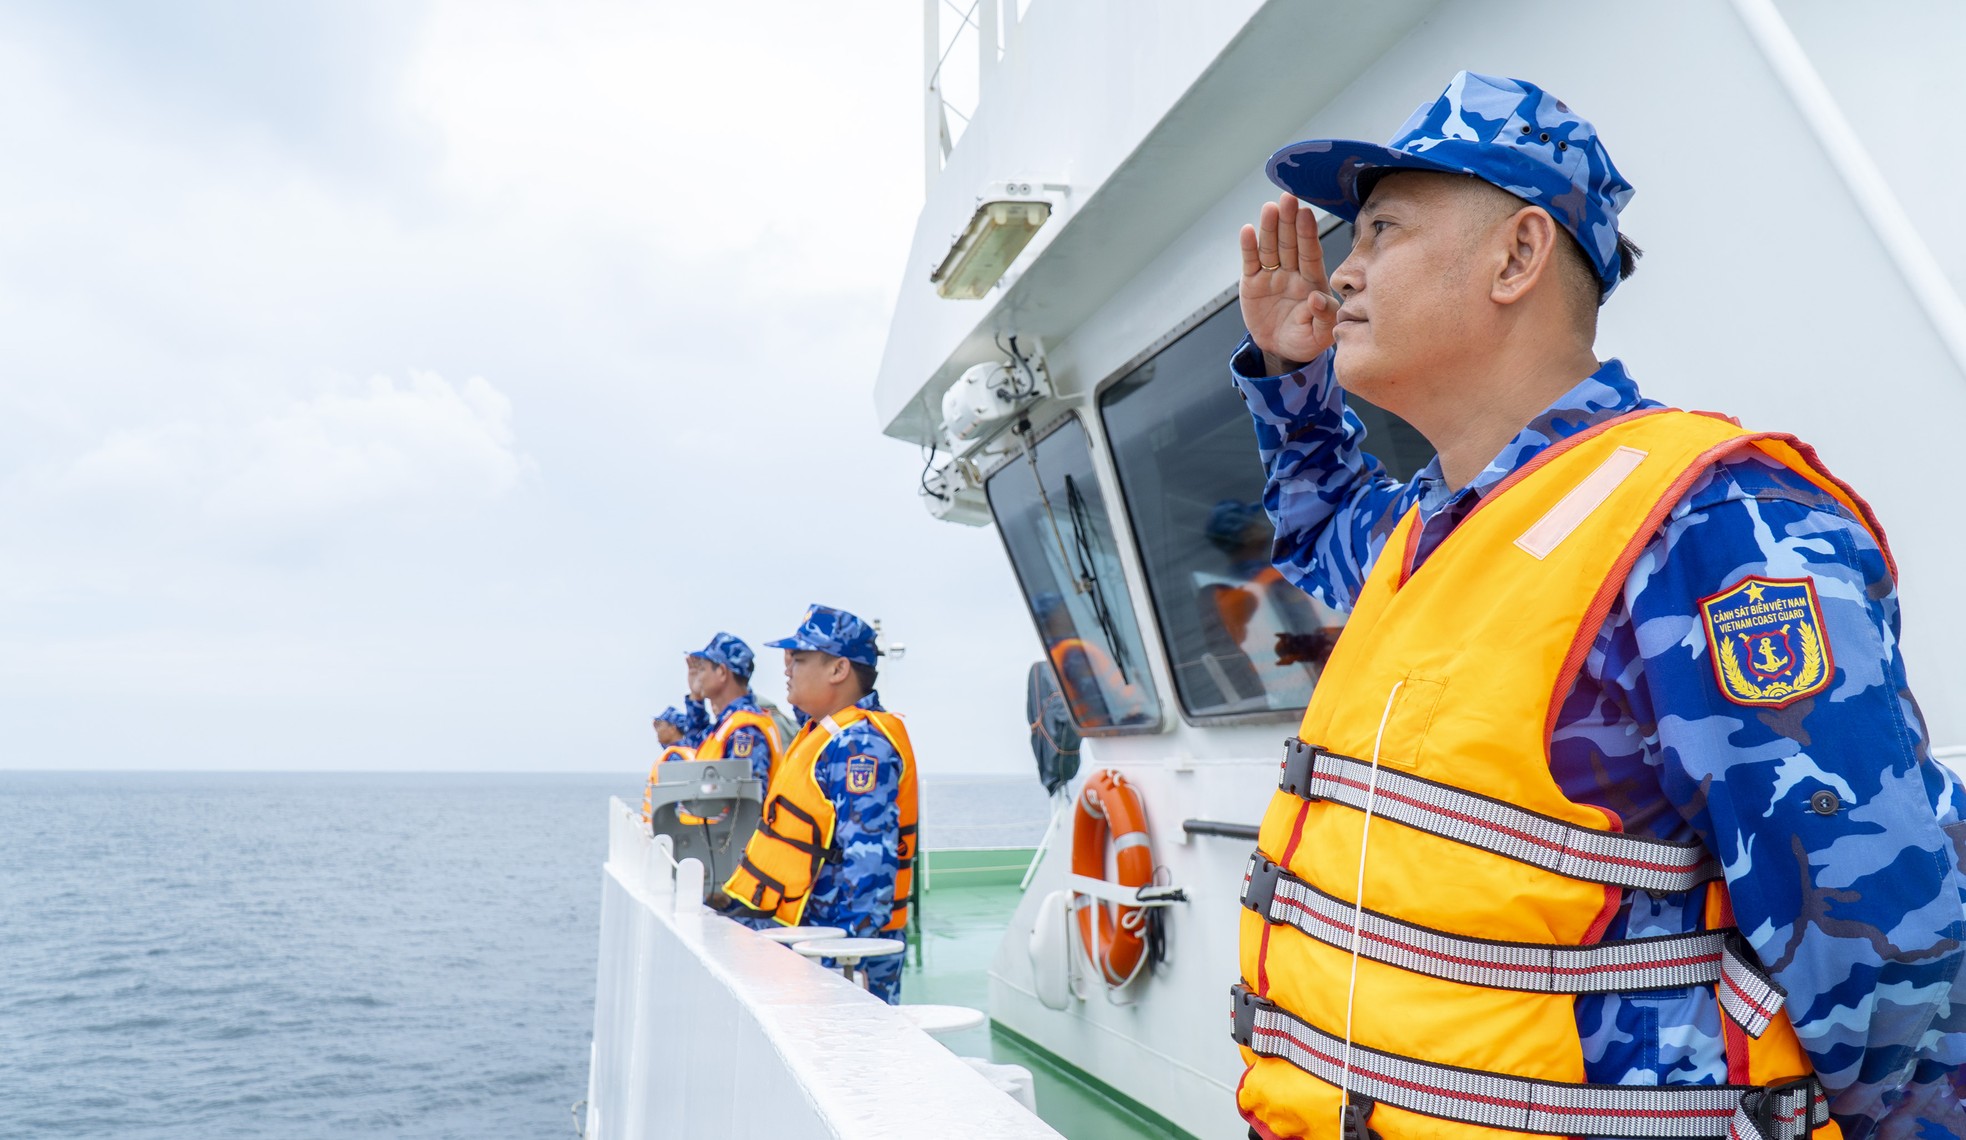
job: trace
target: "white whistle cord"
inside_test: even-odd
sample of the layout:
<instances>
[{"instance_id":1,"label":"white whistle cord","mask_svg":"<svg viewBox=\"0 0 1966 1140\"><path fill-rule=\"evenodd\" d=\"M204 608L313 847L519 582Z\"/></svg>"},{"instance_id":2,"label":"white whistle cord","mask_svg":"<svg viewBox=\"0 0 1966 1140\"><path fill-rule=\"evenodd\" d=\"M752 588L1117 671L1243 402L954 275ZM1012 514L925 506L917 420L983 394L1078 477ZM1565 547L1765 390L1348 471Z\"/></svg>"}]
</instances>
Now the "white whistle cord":
<instances>
[{"instance_id":1,"label":"white whistle cord","mask_svg":"<svg viewBox=\"0 0 1966 1140\"><path fill-rule=\"evenodd\" d=\"M1342 1139L1346 1136L1345 1127L1349 1105L1349 1082L1353 1040L1353 1016L1359 960L1367 847L1375 804L1383 736L1398 694L1405 683L1401 680L1394 685L1384 707L1373 746L1370 775L1362 825L1350 950L1351 957L1345 1021L1344 1044L1341 1065L1341 1095L1338 1136ZM1367 1140L1360 1136L1354 1140Z\"/></svg>"}]
</instances>

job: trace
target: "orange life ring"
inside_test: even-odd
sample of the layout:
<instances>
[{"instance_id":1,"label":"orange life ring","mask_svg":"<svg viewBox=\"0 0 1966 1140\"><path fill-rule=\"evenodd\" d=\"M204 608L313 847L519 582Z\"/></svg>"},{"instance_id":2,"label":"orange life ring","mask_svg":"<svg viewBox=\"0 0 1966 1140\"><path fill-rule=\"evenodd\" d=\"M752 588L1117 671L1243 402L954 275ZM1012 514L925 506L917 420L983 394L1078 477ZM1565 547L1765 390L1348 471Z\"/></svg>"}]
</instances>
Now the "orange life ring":
<instances>
[{"instance_id":1,"label":"orange life ring","mask_svg":"<svg viewBox=\"0 0 1966 1140\"><path fill-rule=\"evenodd\" d=\"M1116 771L1108 769L1095 773L1084 785L1077 800L1074 830L1072 869L1076 875L1105 880L1109 834L1119 885L1135 889L1152 884L1154 868L1144 810L1138 792ZM1074 901L1082 944L1091 963L1100 970L1107 984L1118 987L1131 979L1138 969L1144 952L1145 909L1124 906L1077 895Z\"/></svg>"}]
</instances>

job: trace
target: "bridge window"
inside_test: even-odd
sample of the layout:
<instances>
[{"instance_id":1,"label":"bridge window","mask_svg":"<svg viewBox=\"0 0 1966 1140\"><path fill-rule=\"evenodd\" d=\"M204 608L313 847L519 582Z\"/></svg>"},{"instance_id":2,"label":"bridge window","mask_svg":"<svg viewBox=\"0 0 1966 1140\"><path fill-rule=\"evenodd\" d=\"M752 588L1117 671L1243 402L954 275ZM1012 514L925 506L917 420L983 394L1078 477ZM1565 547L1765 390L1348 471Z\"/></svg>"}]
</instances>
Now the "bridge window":
<instances>
[{"instance_id":1,"label":"bridge window","mask_svg":"<svg viewBox=\"0 0 1966 1140\"><path fill-rule=\"evenodd\" d=\"M1232 301L1104 390L1098 402L1181 704L1191 718L1301 713L1344 619L1285 579L1269 565L1274 532L1261 502L1265 479L1247 411L1228 380L1227 361L1244 334L1238 305ZM1371 449L1398 478L1410 478L1433 454L1418 432L1382 410L1348 397L1368 429ZM1350 244L1348 225L1325 237L1328 261L1334 267Z\"/></svg>"},{"instance_id":2,"label":"bridge window","mask_svg":"<svg viewBox=\"0 0 1966 1140\"><path fill-rule=\"evenodd\" d=\"M1076 418L1069 418L987 479L985 492L1055 674L1079 728L1089 736L1158 728L1160 712L1107 510L1095 476L1086 430Z\"/></svg>"}]
</instances>

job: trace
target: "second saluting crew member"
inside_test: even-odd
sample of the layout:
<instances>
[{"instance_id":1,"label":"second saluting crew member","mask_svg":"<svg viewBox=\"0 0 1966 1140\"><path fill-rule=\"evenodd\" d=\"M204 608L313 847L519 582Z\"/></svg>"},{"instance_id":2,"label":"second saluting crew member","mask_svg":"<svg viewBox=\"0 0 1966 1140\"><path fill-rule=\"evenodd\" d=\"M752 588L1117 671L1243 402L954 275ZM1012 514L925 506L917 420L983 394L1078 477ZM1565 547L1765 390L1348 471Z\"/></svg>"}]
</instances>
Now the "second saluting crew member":
<instances>
[{"instance_id":1,"label":"second saluting crew member","mask_svg":"<svg viewBox=\"0 0 1966 1140\"><path fill-rule=\"evenodd\" d=\"M775 721L759 704L749 686L754 667L754 653L744 641L726 632L718 632L703 649L686 655L690 691L708 704L712 722L695 749L694 760L744 759L750 762L754 775L765 786L783 749Z\"/></svg>"},{"instance_id":2,"label":"second saluting crew member","mask_svg":"<svg viewBox=\"0 0 1966 1140\"><path fill-rule=\"evenodd\" d=\"M904 936L916 849L917 793L914 754L902 719L882 708L876 690L878 652L873 628L851 613L814 604L795 634L767 645L785 650L786 698L809 717L780 764L767 793L761 826L749 841L737 871L723 884L734 916L754 924L839 926L849 937ZM889 1004L898 1004L903 955L870 959L863 964L869 991Z\"/></svg>"},{"instance_id":3,"label":"second saluting crew member","mask_svg":"<svg viewBox=\"0 0 1966 1140\"><path fill-rule=\"evenodd\" d=\"M1589 122L1534 84L1461 72L1389 145L1318 139L1278 151L1268 171L1287 192L1242 233L1241 308L1250 337L1232 361L1265 464L1278 570L1350 616L1283 766L1245 889L1234 1031L1249 1066L1237 1098L1254 1136L1466 1140L1521 1134L1771 1140L1966 1136L1958 1079L1966 1054L1966 822L1960 779L1933 760L1900 654L1895 567L1872 512L1800 442L1646 400L1619 362L1594 357L1597 312L1636 259L1617 221L1630 192ZM1439 454L1411 483L1394 481L1368 453L1340 384L1414 424ZM1740 210L1781 189L1780 172L1747 169L1706 153L1713 209ZM1354 248L1329 279L1306 201L1355 222ZM1738 108L1678 130L1754 131ZM1725 320L1725 298L1685 299L1686 320Z\"/></svg>"}]
</instances>

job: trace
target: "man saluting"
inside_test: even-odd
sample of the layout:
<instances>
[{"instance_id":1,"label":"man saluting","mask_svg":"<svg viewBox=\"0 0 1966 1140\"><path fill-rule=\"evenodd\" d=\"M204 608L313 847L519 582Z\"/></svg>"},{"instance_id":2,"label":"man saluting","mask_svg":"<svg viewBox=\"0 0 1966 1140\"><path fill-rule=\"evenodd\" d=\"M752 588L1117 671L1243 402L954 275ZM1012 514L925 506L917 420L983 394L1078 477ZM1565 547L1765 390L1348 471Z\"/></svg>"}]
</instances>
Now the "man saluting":
<instances>
[{"instance_id":1,"label":"man saluting","mask_svg":"<svg viewBox=\"0 0 1966 1140\"><path fill-rule=\"evenodd\" d=\"M1529 1132L1575 1137L1966 1136L1957 1072L1966 1058L1966 889L1961 782L1932 759L1899 653L1895 568L1877 520L1803 443L1646 400L1619 362L1594 357L1596 314L1639 256L1617 225L1631 191L1588 122L1534 84L1462 72L1386 146L1324 139L1285 147L1268 165L1285 194L1242 233L1241 307L1250 336L1232 360L1266 466L1277 569L1351 618L1291 746L1249 870L1234 1030L1250 1068L1237 1097L1254 1135L1458 1138ZM1439 454L1411 483L1397 483L1368 453L1340 385L1413 423ZM1355 222L1354 249L1328 280L1308 202Z\"/></svg>"}]
</instances>

